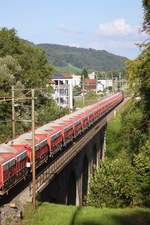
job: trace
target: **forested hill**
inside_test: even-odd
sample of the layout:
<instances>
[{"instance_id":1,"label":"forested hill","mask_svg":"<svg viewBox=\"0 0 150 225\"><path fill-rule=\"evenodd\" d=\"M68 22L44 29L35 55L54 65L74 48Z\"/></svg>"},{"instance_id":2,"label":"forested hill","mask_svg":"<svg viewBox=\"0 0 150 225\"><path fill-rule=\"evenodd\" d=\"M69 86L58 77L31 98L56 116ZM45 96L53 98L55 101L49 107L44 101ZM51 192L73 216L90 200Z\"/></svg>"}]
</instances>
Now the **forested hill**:
<instances>
[{"instance_id":1,"label":"forested hill","mask_svg":"<svg viewBox=\"0 0 150 225\"><path fill-rule=\"evenodd\" d=\"M83 48L71 47L62 45L48 44L39 44L38 46L42 48L47 52L49 60L50 63L57 67L66 68L75 69L79 70L83 68L86 68L92 70L100 71L119 70L123 68L124 66L123 62L127 59L126 58L112 54L104 50L87 49Z\"/></svg>"}]
</instances>

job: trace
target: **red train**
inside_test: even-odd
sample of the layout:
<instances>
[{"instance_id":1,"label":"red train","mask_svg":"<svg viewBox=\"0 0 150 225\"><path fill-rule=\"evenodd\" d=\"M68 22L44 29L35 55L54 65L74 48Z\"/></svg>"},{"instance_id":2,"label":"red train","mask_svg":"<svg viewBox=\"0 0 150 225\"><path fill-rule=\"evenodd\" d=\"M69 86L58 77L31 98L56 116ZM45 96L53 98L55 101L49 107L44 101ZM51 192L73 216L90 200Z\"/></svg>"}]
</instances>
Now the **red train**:
<instances>
[{"instance_id":1,"label":"red train","mask_svg":"<svg viewBox=\"0 0 150 225\"><path fill-rule=\"evenodd\" d=\"M106 114L122 101L123 101L124 97L122 92L119 92L111 96L107 97L92 105L85 107L82 109L73 113L51 122L35 130L35 148L36 168L40 167L43 164L50 158L68 146L68 144L81 135L83 135L85 131L91 127L94 123L102 118ZM11 188L17 185L21 180L26 179L28 175L31 171L32 155L32 133L30 132L19 136L19 137L5 144L0 144L0 195L5 195L3 194L8 193Z\"/></svg>"}]
</instances>

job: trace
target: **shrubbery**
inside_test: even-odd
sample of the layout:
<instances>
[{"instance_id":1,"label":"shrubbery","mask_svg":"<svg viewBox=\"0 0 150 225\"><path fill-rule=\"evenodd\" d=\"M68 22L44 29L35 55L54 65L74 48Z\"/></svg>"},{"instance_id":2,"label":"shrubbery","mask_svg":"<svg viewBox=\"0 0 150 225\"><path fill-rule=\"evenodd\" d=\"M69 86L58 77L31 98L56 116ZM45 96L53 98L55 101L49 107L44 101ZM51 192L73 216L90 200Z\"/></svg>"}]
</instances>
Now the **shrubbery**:
<instances>
[{"instance_id":1,"label":"shrubbery","mask_svg":"<svg viewBox=\"0 0 150 225\"><path fill-rule=\"evenodd\" d=\"M108 125L107 137L106 142L107 142L106 149L106 157L104 161L100 163L99 168L95 172L90 184L90 189L88 199L88 204L93 206L100 207L116 207L139 206L150 206L150 141L147 133L144 131L145 127L143 127L143 119L142 112L136 103L132 102L125 108L124 112Z\"/></svg>"}]
</instances>

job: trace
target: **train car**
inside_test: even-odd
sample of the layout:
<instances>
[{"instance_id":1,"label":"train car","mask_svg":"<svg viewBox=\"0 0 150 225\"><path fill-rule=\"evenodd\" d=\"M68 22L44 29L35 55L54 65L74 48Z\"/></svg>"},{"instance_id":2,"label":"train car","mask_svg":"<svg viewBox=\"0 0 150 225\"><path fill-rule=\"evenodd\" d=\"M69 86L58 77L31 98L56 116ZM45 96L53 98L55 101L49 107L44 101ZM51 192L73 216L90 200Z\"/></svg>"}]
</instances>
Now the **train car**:
<instances>
[{"instance_id":1,"label":"train car","mask_svg":"<svg viewBox=\"0 0 150 225\"><path fill-rule=\"evenodd\" d=\"M94 119L94 114L93 110L91 106L87 106L85 109L88 115L89 119L89 127L93 125L95 120Z\"/></svg>"},{"instance_id":2,"label":"train car","mask_svg":"<svg viewBox=\"0 0 150 225\"><path fill-rule=\"evenodd\" d=\"M73 113L74 118L75 117L79 117L80 116L82 124L82 132L86 131L88 129L89 125L89 118L87 113L84 109L80 109L82 110L79 110Z\"/></svg>"},{"instance_id":3,"label":"train car","mask_svg":"<svg viewBox=\"0 0 150 225\"><path fill-rule=\"evenodd\" d=\"M101 117L103 116L111 110L118 104L123 100L123 98L122 93L116 93L116 94L105 98L99 101L98 104L99 110Z\"/></svg>"},{"instance_id":4,"label":"train car","mask_svg":"<svg viewBox=\"0 0 150 225\"><path fill-rule=\"evenodd\" d=\"M70 143L73 141L74 135L74 126L72 121L66 121L65 122L64 117L61 118L56 120L51 122L51 124L50 122L51 127L56 128L60 128L62 132L63 142L63 147L65 147Z\"/></svg>"},{"instance_id":5,"label":"train car","mask_svg":"<svg viewBox=\"0 0 150 225\"><path fill-rule=\"evenodd\" d=\"M50 157L52 156L62 149L63 141L63 137L61 128L59 126L57 127L53 127L52 128L51 123L49 123L45 125L37 129L36 128L35 135L38 138L43 138L47 139L47 140L49 147L49 153Z\"/></svg>"},{"instance_id":6,"label":"train car","mask_svg":"<svg viewBox=\"0 0 150 225\"><path fill-rule=\"evenodd\" d=\"M27 177L28 171L27 167L26 166L28 159L26 149L21 145L17 147L11 146L5 144L1 144L0 147L0 194L2 195L4 194L13 187L19 182Z\"/></svg>"},{"instance_id":7,"label":"train car","mask_svg":"<svg viewBox=\"0 0 150 225\"><path fill-rule=\"evenodd\" d=\"M76 138L81 135L82 131L82 119L80 115L76 115L73 113L68 115L67 115L63 117L63 121L68 122L66 121L73 123L74 131L74 138Z\"/></svg>"},{"instance_id":8,"label":"train car","mask_svg":"<svg viewBox=\"0 0 150 225\"><path fill-rule=\"evenodd\" d=\"M91 109L90 109L93 114L94 118L93 116L93 122L96 122L99 118L100 117L98 104L93 104L95 105L92 105Z\"/></svg>"},{"instance_id":9,"label":"train car","mask_svg":"<svg viewBox=\"0 0 150 225\"><path fill-rule=\"evenodd\" d=\"M105 98L92 105L85 107L78 111L51 122L35 130L35 154L36 168L47 162L48 158L54 155L68 145L68 144L73 142L73 139L81 135L91 126L98 120L100 119L121 102L124 98L123 94L124 93L120 92ZM13 140L7 144L1 144L0 147L0 195L3 195L23 179L28 177L28 172L32 171L27 167L30 167L32 162L32 133L30 132L24 134Z\"/></svg>"},{"instance_id":10,"label":"train car","mask_svg":"<svg viewBox=\"0 0 150 225\"><path fill-rule=\"evenodd\" d=\"M46 138L39 137L35 137L35 160L36 168L37 168L42 165L42 164L48 160L49 148L48 143ZM30 132L28 133L26 133L13 140L13 145L14 147L20 145L20 144L24 146L26 149L28 156L28 166L32 166L30 164L32 161L32 133Z\"/></svg>"}]
</instances>

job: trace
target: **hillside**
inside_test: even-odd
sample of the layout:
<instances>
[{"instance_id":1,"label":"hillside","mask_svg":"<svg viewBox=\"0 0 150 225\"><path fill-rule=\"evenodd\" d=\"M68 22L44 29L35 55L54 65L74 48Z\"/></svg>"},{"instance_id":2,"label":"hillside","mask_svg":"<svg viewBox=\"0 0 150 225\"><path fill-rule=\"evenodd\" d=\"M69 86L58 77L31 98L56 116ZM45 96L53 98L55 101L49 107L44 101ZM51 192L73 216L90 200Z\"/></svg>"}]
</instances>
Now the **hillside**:
<instances>
[{"instance_id":1,"label":"hillside","mask_svg":"<svg viewBox=\"0 0 150 225\"><path fill-rule=\"evenodd\" d=\"M112 54L104 50L101 50L89 49L72 47L60 45L50 44L38 44L38 46L45 50L48 55L49 61L52 64L59 70L68 70L79 71L83 68L86 68L92 71L101 71L118 70L122 69L124 66L123 61L127 59L126 58Z\"/></svg>"}]
</instances>

